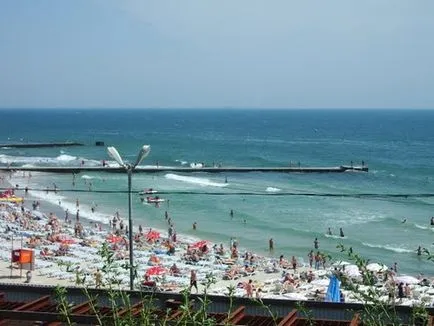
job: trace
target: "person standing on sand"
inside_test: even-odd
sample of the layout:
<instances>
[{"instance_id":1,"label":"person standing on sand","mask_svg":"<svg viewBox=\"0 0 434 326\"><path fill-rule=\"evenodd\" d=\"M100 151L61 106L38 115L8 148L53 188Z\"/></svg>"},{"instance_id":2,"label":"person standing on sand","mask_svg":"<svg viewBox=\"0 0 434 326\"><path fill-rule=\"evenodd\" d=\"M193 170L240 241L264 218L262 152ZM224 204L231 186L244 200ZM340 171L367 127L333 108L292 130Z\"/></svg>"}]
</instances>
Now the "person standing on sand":
<instances>
[{"instance_id":1,"label":"person standing on sand","mask_svg":"<svg viewBox=\"0 0 434 326\"><path fill-rule=\"evenodd\" d=\"M403 282L400 282L398 286L398 292L399 302L400 304L405 296L404 293L404 286Z\"/></svg>"},{"instance_id":2,"label":"person standing on sand","mask_svg":"<svg viewBox=\"0 0 434 326\"><path fill-rule=\"evenodd\" d=\"M313 250L311 250L308 255L310 268L314 267L313 266L314 254Z\"/></svg>"},{"instance_id":3,"label":"person standing on sand","mask_svg":"<svg viewBox=\"0 0 434 326\"><path fill-rule=\"evenodd\" d=\"M318 270L319 270L321 261L321 255L319 251L318 251L316 255L314 256L315 264L315 269Z\"/></svg>"},{"instance_id":4,"label":"person standing on sand","mask_svg":"<svg viewBox=\"0 0 434 326\"><path fill-rule=\"evenodd\" d=\"M99 269L97 269L94 275L95 279L95 286L96 288L100 288L102 284L102 275Z\"/></svg>"},{"instance_id":5,"label":"person standing on sand","mask_svg":"<svg viewBox=\"0 0 434 326\"><path fill-rule=\"evenodd\" d=\"M251 298L253 297L253 286L252 279L248 279L250 280L248 282L244 284L244 288L246 292L246 297Z\"/></svg>"},{"instance_id":6,"label":"person standing on sand","mask_svg":"<svg viewBox=\"0 0 434 326\"><path fill-rule=\"evenodd\" d=\"M195 287L196 291L196 293L198 293L197 280L197 276L195 271L193 270L191 270L190 277L190 286L189 291L191 292L192 287Z\"/></svg>"},{"instance_id":7,"label":"person standing on sand","mask_svg":"<svg viewBox=\"0 0 434 326\"><path fill-rule=\"evenodd\" d=\"M296 256L292 256L291 263L294 271L295 273L297 265L297 261L295 257Z\"/></svg>"},{"instance_id":8,"label":"person standing on sand","mask_svg":"<svg viewBox=\"0 0 434 326\"><path fill-rule=\"evenodd\" d=\"M32 278L32 274L30 270L29 269L26 273L26 279L24 283L30 283Z\"/></svg>"}]
</instances>

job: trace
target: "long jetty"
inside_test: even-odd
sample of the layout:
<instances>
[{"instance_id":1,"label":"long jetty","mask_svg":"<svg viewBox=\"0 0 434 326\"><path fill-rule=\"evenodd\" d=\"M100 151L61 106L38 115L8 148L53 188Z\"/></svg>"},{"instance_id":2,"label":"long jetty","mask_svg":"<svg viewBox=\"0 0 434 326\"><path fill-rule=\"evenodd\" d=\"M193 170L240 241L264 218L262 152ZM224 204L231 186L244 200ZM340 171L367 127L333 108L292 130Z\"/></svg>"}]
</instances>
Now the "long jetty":
<instances>
[{"instance_id":1,"label":"long jetty","mask_svg":"<svg viewBox=\"0 0 434 326\"><path fill-rule=\"evenodd\" d=\"M80 146L84 146L84 144L76 142L53 142L51 143L6 143L0 144L0 148L34 148L53 147L65 147Z\"/></svg>"},{"instance_id":2,"label":"long jetty","mask_svg":"<svg viewBox=\"0 0 434 326\"><path fill-rule=\"evenodd\" d=\"M354 166L340 165L342 166L330 167L249 167L203 167L199 168L185 167L169 167L165 166L161 167L137 167L134 169L134 173L155 173L168 172L191 173L199 172L214 173L222 173L226 172L241 173L255 172L274 173L339 173L353 171L364 172L368 172L368 166ZM8 167L0 167L0 171L33 171L38 172L61 173L100 172L125 173L125 169L121 167L87 167L83 166L77 167L19 167L10 166Z\"/></svg>"}]
</instances>

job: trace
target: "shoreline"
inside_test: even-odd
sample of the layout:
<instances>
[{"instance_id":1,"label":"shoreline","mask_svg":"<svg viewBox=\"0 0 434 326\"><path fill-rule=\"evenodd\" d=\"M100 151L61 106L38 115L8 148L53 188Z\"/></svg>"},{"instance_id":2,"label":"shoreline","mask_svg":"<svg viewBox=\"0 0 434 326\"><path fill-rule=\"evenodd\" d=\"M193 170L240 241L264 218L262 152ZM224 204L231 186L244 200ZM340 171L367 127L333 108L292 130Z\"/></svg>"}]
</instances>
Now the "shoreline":
<instances>
[{"instance_id":1,"label":"shoreline","mask_svg":"<svg viewBox=\"0 0 434 326\"><path fill-rule=\"evenodd\" d=\"M166 274L152 277L156 281L159 288L164 291L179 292L189 284L189 272L194 269L198 275L199 294L203 292L208 273L212 273L218 281L209 287L208 293L220 295L227 295L229 286L234 286L236 296L244 296L246 291L237 285L246 283L250 278L255 289L261 289L261 297L286 299L309 300L317 290L322 295L326 292L329 280L328 276L332 274L334 266L330 266L326 269L316 269L304 266L298 267L296 273L289 269L284 269L277 265L278 272L272 273L265 273L267 268L276 267L276 259L252 254L256 261L255 264L256 268L254 272L242 272L245 262L241 259L230 260L227 255L220 255L220 262L216 258L216 254L212 249L213 244L209 243L209 253L193 264L185 262L184 257L187 251L187 247L195 241L191 236L178 235L175 254L171 256L164 254L165 247L160 244L168 238L166 232L152 228L152 230L159 231L162 239L159 244L153 244L145 243L142 249L135 248L135 262L139 265L138 272L141 281L143 274L151 268L147 262L153 253L160 259L161 265L167 271L174 262L181 270L180 277L170 276ZM67 271L65 266L69 263L74 264L79 264L83 273L87 278L85 286L95 286L94 274L101 261L96 255L97 248L93 247L84 247L78 244L82 240L74 236L72 225L62 223L64 216L63 208L48 202L42 202L42 210L47 214L46 208L57 216L64 232L78 243L70 245L70 252L66 257L62 256L47 260L41 260L38 254L40 247L35 250L37 267L32 276L31 284L76 285L74 271ZM98 222L105 227L89 227L96 222L84 216L79 218L90 235L87 236L95 241L96 246L100 246L105 240L108 230L108 223ZM2 283L22 283L24 279L7 279L10 273L9 264L3 260L0 264L1 270L0 278ZM223 277L230 266L237 266L236 278L224 281ZM301 275L311 270L315 278L310 282L303 280ZM128 270L123 270L121 279L125 287L129 280ZM429 287L424 293L434 302L434 287ZM29 196L26 200L25 206L31 216L33 207L28 207L30 202L37 199ZM286 284L282 284L283 273L289 272L292 281ZM348 302L359 302L348 292L343 290ZM403 304L412 304L416 299L412 297ZM412 291L421 292L418 285L414 285ZM11 210L19 212L20 206L16 207ZM3 217L0 225L5 226ZM19 232L23 229L18 228L15 232ZM70 214L73 220L75 214ZM56 245L49 248L54 250ZM127 251L123 254L128 257ZM7 249L2 247L3 252ZM59 262L64 265L58 266ZM47 223L46 219L41 221ZM227 262L222 261L223 257ZM120 262L128 261L124 259ZM428 293L432 289L432 294Z\"/></svg>"}]
</instances>

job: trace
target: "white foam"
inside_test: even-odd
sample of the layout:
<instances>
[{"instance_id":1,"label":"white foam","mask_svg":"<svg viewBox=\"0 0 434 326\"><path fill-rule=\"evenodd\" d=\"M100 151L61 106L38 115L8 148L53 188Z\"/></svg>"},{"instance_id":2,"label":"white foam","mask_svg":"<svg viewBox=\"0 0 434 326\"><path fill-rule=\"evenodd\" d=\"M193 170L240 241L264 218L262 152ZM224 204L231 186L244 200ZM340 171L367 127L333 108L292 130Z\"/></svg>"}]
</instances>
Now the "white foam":
<instances>
[{"instance_id":1,"label":"white foam","mask_svg":"<svg viewBox=\"0 0 434 326\"><path fill-rule=\"evenodd\" d=\"M62 154L55 158L59 161L65 162L66 161L72 161L77 159L77 157L65 154Z\"/></svg>"},{"instance_id":2,"label":"white foam","mask_svg":"<svg viewBox=\"0 0 434 326\"><path fill-rule=\"evenodd\" d=\"M206 178L190 177L173 174L170 173L165 175L165 178L178 181L196 184L203 186L221 187L225 187L229 184L223 183L219 183L211 181L210 180Z\"/></svg>"},{"instance_id":3,"label":"white foam","mask_svg":"<svg viewBox=\"0 0 434 326\"><path fill-rule=\"evenodd\" d=\"M48 193L39 191L31 191L30 189L29 193L32 197L37 198L55 205L59 205L59 200L61 204L60 206L65 212L67 208L69 212L69 217L72 221L76 221L75 220L77 209L75 202L69 202L63 199L67 199L67 198L55 193L51 192ZM109 220L110 216L104 213L96 211L92 213L91 206L80 203L79 209L80 211L80 217L90 220L105 223ZM63 219L65 216L59 216L59 219Z\"/></svg>"},{"instance_id":4,"label":"white foam","mask_svg":"<svg viewBox=\"0 0 434 326\"><path fill-rule=\"evenodd\" d=\"M79 158L72 156L64 154L60 155L56 157L42 157L34 156L30 157L24 156L12 156L8 155L0 154L0 163L5 164L13 163L17 164L26 165L30 164L31 166L46 165L54 165L52 166L65 165L69 166L72 165L78 165L82 161L84 161L86 166L97 166L101 164L98 160L87 160L83 158Z\"/></svg>"},{"instance_id":5,"label":"white foam","mask_svg":"<svg viewBox=\"0 0 434 326\"><path fill-rule=\"evenodd\" d=\"M375 248L379 248L388 250L393 251L399 253L409 253L413 252L413 250L397 247L393 247L389 245L379 245L367 243L363 242L362 244L368 247Z\"/></svg>"},{"instance_id":6,"label":"white foam","mask_svg":"<svg viewBox=\"0 0 434 326\"><path fill-rule=\"evenodd\" d=\"M82 175L81 178L84 179L88 180L90 179L94 179L96 178L88 175Z\"/></svg>"},{"instance_id":7,"label":"white foam","mask_svg":"<svg viewBox=\"0 0 434 326\"><path fill-rule=\"evenodd\" d=\"M277 192L281 191L281 189L273 187L267 187L266 190L268 192Z\"/></svg>"},{"instance_id":8,"label":"white foam","mask_svg":"<svg viewBox=\"0 0 434 326\"><path fill-rule=\"evenodd\" d=\"M347 239L347 238L346 236L342 237L339 235L335 235L325 234L325 237L329 238L342 239Z\"/></svg>"},{"instance_id":9,"label":"white foam","mask_svg":"<svg viewBox=\"0 0 434 326\"><path fill-rule=\"evenodd\" d=\"M414 224L415 226L416 227L420 229L426 230L430 230L429 229L434 232L434 227L430 226L423 226L418 224Z\"/></svg>"}]
</instances>

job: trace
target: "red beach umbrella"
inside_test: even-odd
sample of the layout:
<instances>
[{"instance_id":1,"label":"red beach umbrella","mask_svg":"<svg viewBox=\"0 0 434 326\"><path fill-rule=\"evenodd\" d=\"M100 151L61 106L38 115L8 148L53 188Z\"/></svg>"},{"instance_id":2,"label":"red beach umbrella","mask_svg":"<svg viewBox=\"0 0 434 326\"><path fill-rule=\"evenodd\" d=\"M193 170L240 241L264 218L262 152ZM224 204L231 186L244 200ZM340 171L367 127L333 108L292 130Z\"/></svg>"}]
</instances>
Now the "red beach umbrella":
<instances>
[{"instance_id":1,"label":"red beach umbrella","mask_svg":"<svg viewBox=\"0 0 434 326\"><path fill-rule=\"evenodd\" d=\"M210 242L207 240L201 240L197 242L192 244L191 247L192 248L201 248L205 245L207 245L208 246Z\"/></svg>"},{"instance_id":2,"label":"red beach umbrella","mask_svg":"<svg viewBox=\"0 0 434 326\"><path fill-rule=\"evenodd\" d=\"M112 235L107 237L107 241L111 243L118 243L122 241L124 239L120 236L116 236Z\"/></svg>"},{"instance_id":3,"label":"red beach umbrella","mask_svg":"<svg viewBox=\"0 0 434 326\"><path fill-rule=\"evenodd\" d=\"M156 231L152 230L153 231L149 231L146 236L147 240L156 240L160 238L160 233Z\"/></svg>"},{"instance_id":4,"label":"red beach umbrella","mask_svg":"<svg viewBox=\"0 0 434 326\"><path fill-rule=\"evenodd\" d=\"M160 266L152 266L146 271L146 275L150 276L157 275L161 275L165 273L166 273L166 269L164 267Z\"/></svg>"}]
</instances>

